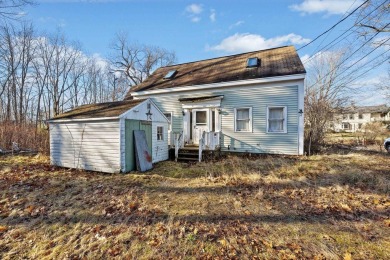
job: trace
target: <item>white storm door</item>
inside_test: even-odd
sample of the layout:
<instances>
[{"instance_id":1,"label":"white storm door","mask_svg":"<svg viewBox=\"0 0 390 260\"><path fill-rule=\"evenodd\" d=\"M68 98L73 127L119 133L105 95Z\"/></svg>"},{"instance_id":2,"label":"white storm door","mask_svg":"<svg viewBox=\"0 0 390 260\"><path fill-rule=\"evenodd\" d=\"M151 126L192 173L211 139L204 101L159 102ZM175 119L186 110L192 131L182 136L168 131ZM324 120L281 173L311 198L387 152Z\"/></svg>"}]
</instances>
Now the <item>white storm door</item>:
<instances>
[{"instance_id":1,"label":"white storm door","mask_svg":"<svg viewBox=\"0 0 390 260\"><path fill-rule=\"evenodd\" d=\"M192 138L193 144L199 144L199 141L204 131L208 132L209 130L209 109L193 109L192 112Z\"/></svg>"}]
</instances>

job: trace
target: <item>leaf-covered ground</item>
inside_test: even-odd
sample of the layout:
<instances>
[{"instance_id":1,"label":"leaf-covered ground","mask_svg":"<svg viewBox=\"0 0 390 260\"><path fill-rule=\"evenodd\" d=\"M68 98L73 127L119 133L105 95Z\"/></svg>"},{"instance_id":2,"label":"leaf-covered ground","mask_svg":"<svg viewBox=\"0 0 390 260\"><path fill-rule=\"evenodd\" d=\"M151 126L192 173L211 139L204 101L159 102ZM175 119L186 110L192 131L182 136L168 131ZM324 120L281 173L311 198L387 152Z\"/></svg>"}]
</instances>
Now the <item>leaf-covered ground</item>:
<instances>
[{"instance_id":1,"label":"leaf-covered ground","mask_svg":"<svg viewBox=\"0 0 390 260\"><path fill-rule=\"evenodd\" d=\"M0 157L0 259L7 259L133 259L152 258L156 259L187 258L223 259L228 258L257 259L390 259L390 156L384 153L356 151L346 151L308 157L261 156L254 158L230 156L220 161L190 165L185 163L163 162L156 165L153 171L143 174L105 174L66 169L50 166L46 157Z\"/></svg>"}]
</instances>

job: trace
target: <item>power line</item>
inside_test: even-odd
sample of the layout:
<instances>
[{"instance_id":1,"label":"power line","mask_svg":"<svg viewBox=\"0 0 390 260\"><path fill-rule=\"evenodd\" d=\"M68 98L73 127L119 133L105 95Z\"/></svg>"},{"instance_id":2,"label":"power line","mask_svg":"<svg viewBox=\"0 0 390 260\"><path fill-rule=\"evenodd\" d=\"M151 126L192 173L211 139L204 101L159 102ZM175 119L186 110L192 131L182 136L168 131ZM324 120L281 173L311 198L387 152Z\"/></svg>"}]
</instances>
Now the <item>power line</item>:
<instances>
[{"instance_id":1,"label":"power line","mask_svg":"<svg viewBox=\"0 0 390 260\"><path fill-rule=\"evenodd\" d=\"M332 41L319 50L318 52L320 52L326 49L327 50L331 49L334 46L355 32L350 30L355 27L355 24L354 24L341 34ZM365 19L379 8L385 3L389 0L386 0L381 3L374 9L372 10L357 22L358 23L362 22ZM308 59L303 63L305 64L311 60L315 57L316 57L317 52L317 50L315 51L314 51L316 54L313 55ZM349 31L351 31L349 34L340 39L338 39ZM334 41L338 40L337 42ZM331 43L335 42L334 44ZM330 47L328 48L327 48L328 46ZM332 45L330 46L328 45Z\"/></svg>"},{"instance_id":2,"label":"power line","mask_svg":"<svg viewBox=\"0 0 390 260\"><path fill-rule=\"evenodd\" d=\"M332 30L333 29L338 25L341 23L353 14L360 8L370 0L366 0L360 5L356 8L349 14L345 17L343 18L335 24L330 28L324 32L322 33L314 39L308 43L301 47L296 51L298 51L306 47L311 44L317 40L325 34Z\"/></svg>"},{"instance_id":3,"label":"power line","mask_svg":"<svg viewBox=\"0 0 390 260\"><path fill-rule=\"evenodd\" d=\"M318 82L322 80L328 76L329 76L329 74L333 72L337 69L353 56L356 53L361 49L374 38L381 32L377 32L368 40L364 43L357 49L345 59L341 62L334 68L325 75L324 76L319 78L316 82L309 87L310 88L317 84ZM390 24L389 22L384 28ZM344 70L342 73L343 73L346 71ZM373 51L369 52L372 53L372 52ZM382 44L383 46L383 43Z\"/></svg>"},{"instance_id":4,"label":"power line","mask_svg":"<svg viewBox=\"0 0 390 260\"><path fill-rule=\"evenodd\" d=\"M318 46L313 52L313 53L317 53L318 48L322 45L330 34L327 34ZM346 17L344 16L347 15L350 9L353 7L357 0L354 0L354 1L346 11L343 15L342 17Z\"/></svg>"}]
</instances>

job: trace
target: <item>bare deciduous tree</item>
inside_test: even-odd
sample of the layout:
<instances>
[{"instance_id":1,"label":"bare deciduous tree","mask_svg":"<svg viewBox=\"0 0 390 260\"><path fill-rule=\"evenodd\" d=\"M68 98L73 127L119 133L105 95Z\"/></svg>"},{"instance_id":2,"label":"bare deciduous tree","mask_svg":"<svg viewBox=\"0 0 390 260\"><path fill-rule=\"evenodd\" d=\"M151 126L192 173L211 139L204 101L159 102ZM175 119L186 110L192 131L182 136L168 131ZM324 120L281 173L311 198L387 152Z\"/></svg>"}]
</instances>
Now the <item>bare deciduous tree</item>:
<instances>
[{"instance_id":1,"label":"bare deciduous tree","mask_svg":"<svg viewBox=\"0 0 390 260\"><path fill-rule=\"evenodd\" d=\"M33 4L35 2L28 0L1 0L0 3L0 18L7 20L11 19L12 20L18 19L23 13L22 11L24 6Z\"/></svg>"},{"instance_id":2,"label":"bare deciduous tree","mask_svg":"<svg viewBox=\"0 0 390 260\"><path fill-rule=\"evenodd\" d=\"M122 71L126 76L131 86L137 85L150 76L153 71L159 67L173 64L176 60L176 56L175 53L159 47L129 43L128 38L126 34L118 34L114 42L111 47L114 52L113 56L111 59L112 66L117 70Z\"/></svg>"},{"instance_id":3,"label":"bare deciduous tree","mask_svg":"<svg viewBox=\"0 0 390 260\"><path fill-rule=\"evenodd\" d=\"M390 5L388 0L370 0L361 8L357 14L356 19L356 25L358 29L359 34L365 37L371 34L376 33L390 33Z\"/></svg>"},{"instance_id":4,"label":"bare deciduous tree","mask_svg":"<svg viewBox=\"0 0 390 260\"><path fill-rule=\"evenodd\" d=\"M305 138L306 150L310 153L313 146L323 144L325 135L328 125L333 118L333 112L337 109L342 108L346 103L349 97L346 93L352 91L349 87L350 78L343 75L345 68L343 61L345 58L345 52L341 51L337 52L318 53L310 63L307 68L308 70L308 76L306 80L305 97Z\"/></svg>"}]
</instances>

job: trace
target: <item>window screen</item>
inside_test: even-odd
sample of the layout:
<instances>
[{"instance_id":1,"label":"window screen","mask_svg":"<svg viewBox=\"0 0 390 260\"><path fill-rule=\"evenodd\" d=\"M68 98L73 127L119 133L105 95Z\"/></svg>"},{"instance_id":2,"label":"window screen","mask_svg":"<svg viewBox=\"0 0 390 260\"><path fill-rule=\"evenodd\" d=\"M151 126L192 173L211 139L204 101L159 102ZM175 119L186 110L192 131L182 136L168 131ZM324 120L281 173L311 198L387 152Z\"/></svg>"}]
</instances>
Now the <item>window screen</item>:
<instances>
[{"instance_id":1,"label":"window screen","mask_svg":"<svg viewBox=\"0 0 390 260\"><path fill-rule=\"evenodd\" d=\"M248 108L240 108L236 109L236 131L250 131L250 109Z\"/></svg>"},{"instance_id":2,"label":"window screen","mask_svg":"<svg viewBox=\"0 0 390 260\"><path fill-rule=\"evenodd\" d=\"M275 108L269 108L268 115L268 132L285 132L285 124L284 111L284 107L279 107Z\"/></svg>"}]
</instances>

